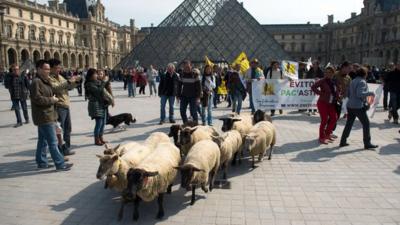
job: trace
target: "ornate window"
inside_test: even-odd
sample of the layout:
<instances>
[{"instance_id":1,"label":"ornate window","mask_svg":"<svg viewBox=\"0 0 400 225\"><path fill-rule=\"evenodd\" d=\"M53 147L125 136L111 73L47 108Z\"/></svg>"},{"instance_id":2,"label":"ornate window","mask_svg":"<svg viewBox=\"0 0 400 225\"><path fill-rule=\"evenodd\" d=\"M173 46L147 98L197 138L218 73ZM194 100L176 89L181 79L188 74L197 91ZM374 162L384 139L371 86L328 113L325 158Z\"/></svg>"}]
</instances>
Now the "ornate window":
<instances>
[{"instance_id":1,"label":"ornate window","mask_svg":"<svg viewBox=\"0 0 400 225\"><path fill-rule=\"evenodd\" d=\"M55 41L55 36L54 32L51 32L50 35L50 43L54 43Z\"/></svg>"},{"instance_id":2,"label":"ornate window","mask_svg":"<svg viewBox=\"0 0 400 225\"><path fill-rule=\"evenodd\" d=\"M42 15L40 16L41 22L44 22L44 16Z\"/></svg>"},{"instance_id":3,"label":"ornate window","mask_svg":"<svg viewBox=\"0 0 400 225\"><path fill-rule=\"evenodd\" d=\"M62 26L62 20L60 18L58 21L59 26Z\"/></svg>"},{"instance_id":4,"label":"ornate window","mask_svg":"<svg viewBox=\"0 0 400 225\"><path fill-rule=\"evenodd\" d=\"M34 13L32 12L30 12L30 19L33 20L34 20Z\"/></svg>"},{"instance_id":5,"label":"ornate window","mask_svg":"<svg viewBox=\"0 0 400 225\"><path fill-rule=\"evenodd\" d=\"M18 29L18 38L21 39L25 39L24 31L25 31L24 27L23 26L19 26Z\"/></svg>"},{"instance_id":6,"label":"ornate window","mask_svg":"<svg viewBox=\"0 0 400 225\"><path fill-rule=\"evenodd\" d=\"M6 37L11 38L13 37L12 32L12 25L11 24L7 24L5 27L5 33Z\"/></svg>"},{"instance_id":7,"label":"ornate window","mask_svg":"<svg viewBox=\"0 0 400 225\"><path fill-rule=\"evenodd\" d=\"M31 27L29 33L29 39L32 40L36 40L36 36L35 38L36 35L35 28Z\"/></svg>"},{"instance_id":8,"label":"ornate window","mask_svg":"<svg viewBox=\"0 0 400 225\"><path fill-rule=\"evenodd\" d=\"M23 12L20 8L18 12L19 12L19 17L21 17L22 19L23 15Z\"/></svg>"},{"instance_id":9,"label":"ornate window","mask_svg":"<svg viewBox=\"0 0 400 225\"><path fill-rule=\"evenodd\" d=\"M63 34L58 34L58 43L61 44L63 43Z\"/></svg>"},{"instance_id":10,"label":"ornate window","mask_svg":"<svg viewBox=\"0 0 400 225\"><path fill-rule=\"evenodd\" d=\"M53 19L54 18L50 17L50 24L53 24Z\"/></svg>"}]
</instances>

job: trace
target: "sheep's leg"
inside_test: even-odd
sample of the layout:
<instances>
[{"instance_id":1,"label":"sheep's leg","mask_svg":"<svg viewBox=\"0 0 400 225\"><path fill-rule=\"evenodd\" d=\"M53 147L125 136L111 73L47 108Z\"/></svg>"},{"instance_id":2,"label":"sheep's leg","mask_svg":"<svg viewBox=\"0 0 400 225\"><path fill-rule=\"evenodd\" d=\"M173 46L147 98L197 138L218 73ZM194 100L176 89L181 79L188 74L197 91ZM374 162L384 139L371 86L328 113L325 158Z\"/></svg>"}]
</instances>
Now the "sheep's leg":
<instances>
[{"instance_id":1,"label":"sheep's leg","mask_svg":"<svg viewBox=\"0 0 400 225\"><path fill-rule=\"evenodd\" d=\"M255 158L256 157L252 156L252 167L254 170L255 166Z\"/></svg>"},{"instance_id":2,"label":"sheep's leg","mask_svg":"<svg viewBox=\"0 0 400 225\"><path fill-rule=\"evenodd\" d=\"M206 193L208 193L208 188L207 188L205 183L201 184L201 186L202 190Z\"/></svg>"},{"instance_id":3,"label":"sheep's leg","mask_svg":"<svg viewBox=\"0 0 400 225\"><path fill-rule=\"evenodd\" d=\"M223 175L223 179L226 180L227 178L227 172L228 166L228 162L225 162L223 165L223 170L224 168Z\"/></svg>"},{"instance_id":4,"label":"sheep's leg","mask_svg":"<svg viewBox=\"0 0 400 225\"><path fill-rule=\"evenodd\" d=\"M136 221L139 219L139 204L141 200L142 199L138 196L137 195L134 201L134 207L133 220Z\"/></svg>"},{"instance_id":5,"label":"sheep's leg","mask_svg":"<svg viewBox=\"0 0 400 225\"><path fill-rule=\"evenodd\" d=\"M237 151L234 155L233 159L231 163L232 166L235 166L236 165L237 155L238 157L238 153Z\"/></svg>"},{"instance_id":6,"label":"sheep's leg","mask_svg":"<svg viewBox=\"0 0 400 225\"><path fill-rule=\"evenodd\" d=\"M157 219L160 219L164 217L163 199L163 195L165 194L161 193L158 196L158 203L159 209L157 215Z\"/></svg>"},{"instance_id":7,"label":"sheep's leg","mask_svg":"<svg viewBox=\"0 0 400 225\"><path fill-rule=\"evenodd\" d=\"M258 157L258 161L261 162L263 159L265 153L260 153Z\"/></svg>"},{"instance_id":8,"label":"sheep's leg","mask_svg":"<svg viewBox=\"0 0 400 225\"><path fill-rule=\"evenodd\" d=\"M127 201L126 199L122 197L120 209L118 215L118 221L121 221L123 217L124 207L127 202Z\"/></svg>"},{"instance_id":9,"label":"sheep's leg","mask_svg":"<svg viewBox=\"0 0 400 225\"><path fill-rule=\"evenodd\" d=\"M211 171L209 175L210 177L210 181L209 188L210 192L212 191L214 186L215 180L216 175L219 168L217 167L215 168Z\"/></svg>"},{"instance_id":10,"label":"sheep's leg","mask_svg":"<svg viewBox=\"0 0 400 225\"><path fill-rule=\"evenodd\" d=\"M190 205L194 205L195 201L195 193L196 185L192 185L192 192L191 201Z\"/></svg>"},{"instance_id":11,"label":"sheep's leg","mask_svg":"<svg viewBox=\"0 0 400 225\"><path fill-rule=\"evenodd\" d=\"M273 150L273 146L271 145L269 153L268 160L271 160Z\"/></svg>"},{"instance_id":12,"label":"sheep's leg","mask_svg":"<svg viewBox=\"0 0 400 225\"><path fill-rule=\"evenodd\" d=\"M108 183L106 179L104 186L104 189L107 189L108 187Z\"/></svg>"},{"instance_id":13,"label":"sheep's leg","mask_svg":"<svg viewBox=\"0 0 400 225\"><path fill-rule=\"evenodd\" d=\"M167 193L170 194L171 194L172 190L172 188L173 184L170 184L167 189Z\"/></svg>"}]
</instances>

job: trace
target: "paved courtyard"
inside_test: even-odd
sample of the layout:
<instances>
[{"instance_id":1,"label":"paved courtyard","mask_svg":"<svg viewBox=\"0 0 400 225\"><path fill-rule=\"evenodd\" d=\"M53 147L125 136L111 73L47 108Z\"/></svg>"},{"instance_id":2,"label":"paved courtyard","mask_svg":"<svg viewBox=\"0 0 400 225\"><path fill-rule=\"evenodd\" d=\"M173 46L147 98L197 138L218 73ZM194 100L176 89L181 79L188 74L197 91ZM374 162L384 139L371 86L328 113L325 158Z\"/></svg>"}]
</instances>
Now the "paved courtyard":
<instances>
[{"instance_id":1,"label":"paved courtyard","mask_svg":"<svg viewBox=\"0 0 400 225\"><path fill-rule=\"evenodd\" d=\"M363 150L361 127L357 121L349 141L350 147L338 149L338 142L323 147L317 144L319 117L315 116L310 117L296 112L287 112L283 115L273 118L278 130L278 141L272 160L261 162L255 170L250 170L250 164L246 159L242 166L230 169L229 174L230 188L216 189L208 194L198 191L198 200L194 206L189 205L190 195L175 185L172 194L165 198L166 217L161 221L155 220L157 206L156 202L141 204L139 224L236 224L323 225L389 225L400 224L400 139L399 128L385 121L387 115L380 109L371 122L373 142L381 146L377 151ZM53 170L37 170L34 158L37 134L36 128L31 124L16 129L12 127L15 122L14 112L10 111L9 93L1 85L0 90L0 225L81 225L132 224L133 205L126 206L125 217L121 223L116 220L120 203L118 194L113 191L103 189L103 182L97 180L95 176L99 162L94 154L101 154L103 147L94 147L92 133L94 123L87 115L87 104L75 91L71 92L72 98L72 118L73 128L72 143L77 154L69 158L75 165L71 171L58 173ZM107 134L106 139L112 141L112 145L129 141L142 141L151 133L155 131L167 132L170 125L158 126L159 98L147 97L128 98L120 83L113 83L116 100L116 108L110 109L112 114L127 112L133 113L138 122L125 131ZM219 117L228 113L223 102L220 108L216 109L215 116ZM337 129L337 134L341 134L345 122L342 118ZM214 120L215 126L220 130L221 122Z\"/></svg>"}]
</instances>

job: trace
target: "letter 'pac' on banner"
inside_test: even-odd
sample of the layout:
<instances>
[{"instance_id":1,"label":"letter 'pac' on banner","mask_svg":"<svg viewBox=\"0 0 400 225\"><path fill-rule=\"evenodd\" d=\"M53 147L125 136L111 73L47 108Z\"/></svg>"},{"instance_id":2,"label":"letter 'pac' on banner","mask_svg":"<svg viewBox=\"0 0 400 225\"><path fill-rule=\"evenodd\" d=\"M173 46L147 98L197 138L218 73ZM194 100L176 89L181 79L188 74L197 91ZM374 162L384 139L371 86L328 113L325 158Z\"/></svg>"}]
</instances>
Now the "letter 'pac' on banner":
<instances>
[{"instance_id":1,"label":"letter 'pac' on banner","mask_svg":"<svg viewBox=\"0 0 400 225\"><path fill-rule=\"evenodd\" d=\"M276 80L266 79L268 80L254 81L252 85L253 89L253 102L256 109L266 110L277 109L303 109L316 108L316 105L318 97L311 89L311 87L316 81L312 79L296 80L288 81L290 80Z\"/></svg>"}]
</instances>

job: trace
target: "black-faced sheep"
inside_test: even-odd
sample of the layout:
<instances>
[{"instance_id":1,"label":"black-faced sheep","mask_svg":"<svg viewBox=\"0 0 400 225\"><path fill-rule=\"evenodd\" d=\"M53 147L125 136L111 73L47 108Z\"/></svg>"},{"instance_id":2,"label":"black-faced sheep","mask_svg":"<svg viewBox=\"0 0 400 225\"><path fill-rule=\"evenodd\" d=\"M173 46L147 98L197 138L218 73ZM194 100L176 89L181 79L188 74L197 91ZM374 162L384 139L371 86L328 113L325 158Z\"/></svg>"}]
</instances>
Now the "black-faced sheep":
<instances>
[{"instance_id":1,"label":"black-faced sheep","mask_svg":"<svg viewBox=\"0 0 400 225\"><path fill-rule=\"evenodd\" d=\"M158 201L159 209L157 214L157 218L161 219L164 215L163 202L163 194L167 192L171 193L171 188L174 180L177 174L176 168L179 164L181 159L179 149L171 143L160 143L153 152L136 167L129 169L127 176L128 182L128 186L123 195L128 198L134 198L134 210L133 219L136 220L139 218L139 213L138 209L140 201L148 202L153 200L158 197ZM123 215L123 207L125 203L123 202L120 210L119 217L121 219Z\"/></svg>"},{"instance_id":2,"label":"black-faced sheep","mask_svg":"<svg viewBox=\"0 0 400 225\"><path fill-rule=\"evenodd\" d=\"M190 150L182 166L178 167L181 173L181 187L192 191L191 202L190 204L193 205L195 201L195 189L199 185L206 194L208 192L207 183L209 183L209 190L212 191L215 177L219 169L220 163L220 150L217 144L210 140L202 140L194 145Z\"/></svg>"},{"instance_id":3,"label":"black-faced sheep","mask_svg":"<svg viewBox=\"0 0 400 225\"><path fill-rule=\"evenodd\" d=\"M252 168L255 168L255 156L259 155L258 156L258 160L261 161L267 149L270 148L268 160L270 160L272 154L273 148L276 143L276 130L273 124L267 121L263 121L258 123L251 129L250 133L246 136L244 145L246 150L248 150L250 155L252 158Z\"/></svg>"},{"instance_id":4,"label":"black-faced sheep","mask_svg":"<svg viewBox=\"0 0 400 225\"><path fill-rule=\"evenodd\" d=\"M264 121L268 121L272 123L272 117L265 112L261 110L258 110L254 113L253 118L253 125L257 124L259 122Z\"/></svg>"},{"instance_id":5,"label":"black-faced sheep","mask_svg":"<svg viewBox=\"0 0 400 225\"><path fill-rule=\"evenodd\" d=\"M189 122L183 125L172 125L170 128L169 134L168 135L169 137L173 137L174 143L178 148L180 148L179 139L180 132L185 128L188 127L193 127L197 126L197 123L191 122Z\"/></svg>"},{"instance_id":6,"label":"black-faced sheep","mask_svg":"<svg viewBox=\"0 0 400 225\"><path fill-rule=\"evenodd\" d=\"M219 136L219 134L214 128L207 126L197 126L192 128L188 127L184 128L180 133L179 139L180 149L183 156L186 156L191 148L197 143L200 141L205 140L212 140L213 135L214 136Z\"/></svg>"}]
</instances>

